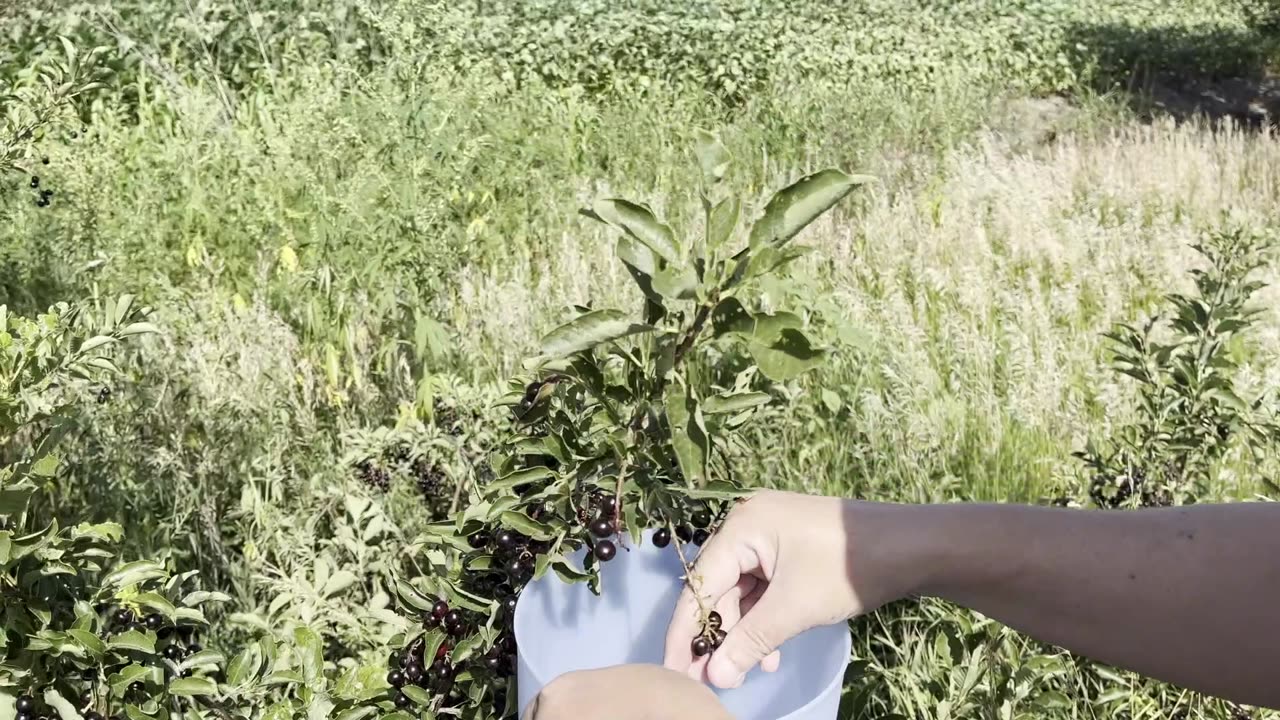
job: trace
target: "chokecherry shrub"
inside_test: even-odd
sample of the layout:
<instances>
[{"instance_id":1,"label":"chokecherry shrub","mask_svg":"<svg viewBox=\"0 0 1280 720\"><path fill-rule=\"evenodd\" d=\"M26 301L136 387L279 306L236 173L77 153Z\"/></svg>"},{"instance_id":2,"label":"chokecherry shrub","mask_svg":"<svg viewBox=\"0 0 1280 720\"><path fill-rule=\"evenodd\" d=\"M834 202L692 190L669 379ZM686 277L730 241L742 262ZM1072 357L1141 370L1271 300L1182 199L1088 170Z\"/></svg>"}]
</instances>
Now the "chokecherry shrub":
<instances>
[{"instance_id":1,"label":"chokecherry shrub","mask_svg":"<svg viewBox=\"0 0 1280 720\"><path fill-rule=\"evenodd\" d=\"M714 135L699 131L694 149L703 177L699 190L704 222L699 233L678 234L645 205L618 198L601 199L581 213L618 231L616 253L640 291L643 306L636 317L612 308L576 307L576 315L542 339L541 353L524 364L530 375L514 382L502 405L510 409L511 427L488 458L492 478L469 486L457 512L435 523L413 544L416 563L396 581L398 598L419 629L400 636L386 675L389 692L376 703L386 712L402 717L456 716L487 719L515 715L513 614L522 588L551 571L566 582L587 582L596 593L605 592L599 568L648 538L657 547L675 546L694 590L698 579L691 569L698 547L707 541L732 504L747 494L726 463L732 434L773 398L769 384L791 380L821 363L827 351L811 342L800 314L761 308L752 295L753 280L780 272L804 252L789 242L807 225L869 179L829 168L806 176L773 195L753 223L742 219L742 202L723 188L731 156ZM719 615L703 607L703 633L692 642L697 656L713 652L725 638ZM727 383L714 360L731 356L745 359Z\"/></svg>"}]
</instances>

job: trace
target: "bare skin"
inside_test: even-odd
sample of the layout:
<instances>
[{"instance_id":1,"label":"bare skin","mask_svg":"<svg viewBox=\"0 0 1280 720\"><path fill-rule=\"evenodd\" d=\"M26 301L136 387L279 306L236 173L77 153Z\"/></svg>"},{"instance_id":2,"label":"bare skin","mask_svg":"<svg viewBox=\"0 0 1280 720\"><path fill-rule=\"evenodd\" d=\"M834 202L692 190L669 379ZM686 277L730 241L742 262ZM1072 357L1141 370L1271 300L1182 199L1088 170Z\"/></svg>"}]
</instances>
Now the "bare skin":
<instances>
[{"instance_id":1,"label":"bare skin","mask_svg":"<svg viewBox=\"0 0 1280 720\"><path fill-rule=\"evenodd\" d=\"M689 644L699 631L698 603L687 588L679 600L668 632L665 666L675 672L654 674L649 666L626 666L563 676L543 691L556 699L524 720L563 720L593 716L602 688L609 694L615 720L653 720L677 716L727 718L706 686L733 687L757 664L769 672L785 661L776 648L803 630L868 613L887 603L914 596L936 596L983 613L1033 637L1105 663L1239 703L1280 709L1280 683L1274 682L1280 652L1280 504L1242 503L1133 511L1101 511L986 504L900 505L765 491L736 507L694 563L705 605L720 612L729 635L713 656L694 659Z\"/></svg>"},{"instance_id":2,"label":"bare skin","mask_svg":"<svg viewBox=\"0 0 1280 720\"><path fill-rule=\"evenodd\" d=\"M1133 511L1095 511L992 504L903 505L872 503L768 491L737 507L695 564L713 604L736 620L720 650L694 663L688 644L697 633L696 603L688 590L681 596L669 631L665 664L722 687L735 686L745 672L770 656L783 641L806 629L872 611L887 602L911 596L936 596L981 612L1031 636L1097 660L1204 693L1252 705L1280 707L1280 685L1274 677L1280 653L1280 504L1242 503Z\"/></svg>"}]
</instances>

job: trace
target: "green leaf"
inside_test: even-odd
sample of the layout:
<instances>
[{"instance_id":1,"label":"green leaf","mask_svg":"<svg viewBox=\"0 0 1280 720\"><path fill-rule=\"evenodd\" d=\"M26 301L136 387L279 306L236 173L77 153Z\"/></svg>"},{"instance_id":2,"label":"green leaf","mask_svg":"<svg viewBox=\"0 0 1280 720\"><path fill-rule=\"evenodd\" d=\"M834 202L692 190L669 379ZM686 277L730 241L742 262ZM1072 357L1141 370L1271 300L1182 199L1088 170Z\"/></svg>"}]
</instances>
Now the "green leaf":
<instances>
[{"instance_id":1,"label":"green leaf","mask_svg":"<svg viewBox=\"0 0 1280 720\"><path fill-rule=\"evenodd\" d=\"M305 677L308 683L320 678L323 665L323 650L321 641L318 634L309 627L299 627L294 629L293 634L296 652Z\"/></svg>"},{"instance_id":2,"label":"green leaf","mask_svg":"<svg viewBox=\"0 0 1280 720\"><path fill-rule=\"evenodd\" d=\"M703 176L704 183L709 186L716 184L723 179L731 160L731 156L715 134L698 128L694 133L695 151Z\"/></svg>"},{"instance_id":3,"label":"green leaf","mask_svg":"<svg viewBox=\"0 0 1280 720\"><path fill-rule=\"evenodd\" d=\"M433 608L434 602L430 600L417 591L414 587L401 580L395 582L397 594L404 603L420 611L427 611Z\"/></svg>"},{"instance_id":4,"label":"green leaf","mask_svg":"<svg viewBox=\"0 0 1280 720\"><path fill-rule=\"evenodd\" d=\"M731 413L768 404L773 399L769 394L757 392L741 392L721 394L706 398L702 404L703 412L708 415L715 414Z\"/></svg>"},{"instance_id":5,"label":"green leaf","mask_svg":"<svg viewBox=\"0 0 1280 720\"><path fill-rule=\"evenodd\" d=\"M119 331L117 335L121 337L127 337L132 335L158 333L159 329L150 323L142 322L138 322L129 325Z\"/></svg>"},{"instance_id":6,"label":"green leaf","mask_svg":"<svg viewBox=\"0 0 1280 720\"><path fill-rule=\"evenodd\" d=\"M117 543L123 538L123 527L117 523L109 522L95 524L83 523L71 529L71 538L76 539L86 538L106 543Z\"/></svg>"},{"instance_id":7,"label":"green leaf","mask_svg":"<svg viewBox=\"0 0 1280 720\"><path fill-rule=\"evenodd\" d=\"M155 654L155 636L150 633L144 633L134 630L129 630L108 640L108 648L140 651L149 654Z\"/></svg>"},{"instance_id":8,"label":"green leaf","mask_svg":"<svg viewBox=\"0 0 1280 720\"><path fill-rule=\"evenodd\" d=\"M751 230L749 243L751 248L782 245L790 240L812 221L832 207L855 187L873 180L871 176L851 176L834 168L820 171L806 176L775 194L768 203L761 218L754 223Z\"/></svg>"},{"instance_id":9,"label":"green leaf","mask_svg":"<svg viewBox=\"0 0 1280 720\"><path fill-rule=\"evenodd\" d=\"M216 694L217 690L216 684L212 680L201 677L193 677L189 678L179 678L170 682L168 686L169 695L184 697L210 695Z\"/></svg>"},{"instance_id":10,"label":"green leaf","mask_svg":"<svg viewBox=\"0 0 1280 720\"><path fill-rule=\"evenodd\" d=\"M16 485L0 490L0 516L15 515L20 514L25 511L29 499L34 492L35 488L29 485Z\"/></svg>"},{"instance_id":11,"label":"green leaf","mask_svg":"<svg viewBox=\"0 0 1280 720\"><path fill-rule=\"evenodd\" d=\"M569 583L585 582L591 578L590 574L582 572L568 564L566 560L561 559L551 562L551 568L562 581Z\"/></svg>"},{"instance_id":12,"label":"green leaf","mask_svg":"<svg viewBox=\"0 0 1280 720\"><path fill-rule=\"evenodd\" d=\"M117 698L122 698L130 686L136 682L142 682L151 672L150 668L135 664L131 664L112 674L108 678L112 695Z\"/></svg>"},{"instance_id":13,"label":"green leaf","mask_svg":"<svg viewBox=\"0 0 1280 720\"><path fill-rule=\"evenodd\" d=\"M82 716L77 712L73 704L65 698L53 688L48 688L44 693L43 697L45 704L56 710L62 720L82 720Z\"/></svg>"},{"instance_id":14,"label":"green leaf","mask_svg":"<svg viewBox=\"0 0 1280 720\"><path fill-rule=\"evenodd\" d=\"M600 344L632 335L652 331L654 327L644 324L631 322L621 310L605 309L586 313L561 326L542 339L542 351L545 356L552 358L561 357L592 348Z\"/></svg>"},{"instance_id":15,"label":"green leaf","mask_svg":"<svg viewBox=\"0 0 1280 720\"><path fill-rule=\"evenodd\" d=\"M415 685L406 684L401 690L404 694L408 696L419 706L427 706L430 702L430 696L426 690Z\"/></svg>"},{"instance_id":16,"label":"green leaf","mask_svg":"<svg viewBox=\"0 0 1280 720\"><path fill-rule=\"evenodd\" d=\"M687 268L677 271L667 267L656 272L652 278L652 286L654 290L667 299L680 300L688 300L696 297L697 283L697 277L692 268Z\"/></svg>"},{"instance_id":17,"label":"green leaf","mask_svg":"<svg viewBox=\"0 0 1280 720\"><path fill-rule=\"evenodd\" d=\"M740 216L741 205L736 195L720 200L712 210L706 235L708 247L712 249L722 246L731 240Z\"/></svg>"},{"instance_id":18,"label":"green leaf","mask_svg":"<svg viewBox=\"0 0 1280 720\"><path fill-rule=\"evenodd\" d=\"M69 629L66 634L71 637L92 655L96 658L101 656L106 650L106 645L94 634L85 630L77 629Z\"/></svg>"},{"instance_id":19,"label":"green leaf","mask_svg":"<svg viewBox=\"0 0 1280 720\"><path fill-rule=\"evenodd\" d=\"M362 705L353 707L338 714L335 720L361 720L377 712L377 708L370 705Z\"/></svg>"},{"instance_id":20,"label":"green leaf","mask_svg":"<svg viewBox=\"0 0 1280 720\"><path fill-rule=\"evenodd\" d=\"M680 468L689 484L698 484L704 478L708 449L708 439L696 421L697 401L689 393L686 388L678 383L671 383L665 388L664 395L665 412L670 426L672 447L675 451Z\"/></svg>"},{"instance_id":21,"label":"green leaf","mask_svg":"<svg viewBox=\"0 0 1280 720\"><path fill-rule=\"evenodd\" d=\"M261 668L261 658L252 646L244 649L233 658L227 670L227 679L229 684L233 686L239 686L257 675Z\"/></svg>"},{"instance_id":22,"label":"green leaf","mask_svg":"<svg viewBox=\"0 0 1280 720\"><path fill-rule=\"evenodd\" d=\"M504 526L510 527L535 540L546 541L554 538L554 531L550 526L532 519L522 513L514 511L506 511L501 514L501 521Z\"/></svg>"},{"instance_id":23,"label":"green leaf","mask_svg":"<svg viewBox=\"0 0 1280 720\"><path fill-rule=\"evenodd\" d=\"M825 355L824 351L813 348L806 337L798 330L790 328L782 331L777 341L767 345L756 341L749 342L748 349L763 374L775 381L783 381L792 379L821 364Z\"/></svg>"},{"instance_id":24,"label":"green leaf","mask_svg":"<svg viewBox=\"0 0 1280 720\"><path fill-rule=\"evenodd\" d=\"M11 535L10 531L0 531L0 568L8 564L11 558L11 550L12 546Z\"/></svg>"},{"instance_id":25,"label":"green leaf","mask_svg":"<svg viewBox=\"0 0 1280 720\"><path fill-rule=\"evenodd\" d=\"M54 452L41 457L31 465L31 474L37 477L54 477L60 464L60 458Z\"/></svg>"},{"instance_id":26,"label":"green leaf","mask_svg":"<svg viewBox=\"0 0 1280 720\"><path fill-rule=\"evenodd\" d=\"M167 574L159 563L147 560L141 560L124 565L109 573L103 579L103 585L118 589L150 579L163 578Z\"/></svg>"},{"instance_id":27,"label":"green leaf","mask_svg":"<svg viewBox=\"0 0 1280 720\"><path fill-rule=\"evenodd\" d=\"M225 657L219 652L212 650L203 650L186 657L178 666L180 671L195 667L210 666L215 668L221 665L225 662Z\"/></svg>"},{"instance_id":28,"label":"green leaf","mask_svg":"<svg viewBox=\"0 0 1280 720\"><path fill-rule=\"evenodd\" d=\"M171 619L176 618L177 608L173 603L163 596L155 592L146 592L138 595L135 599L135 601Z\"/></svg>"},{"instance_id":29,"label":"green leaf","mask_svg":"<svg viewBox=\"0 0 1280 720\"><path fill-rule=\"evenodd\" d=\"M652 251L658 256L673 264L680 264L681 254L672 229L656 218L649 208L618 198L609 198L596 201L591 208L596 216L605 222L623 230Z\"/></svg>"}]
</instances>

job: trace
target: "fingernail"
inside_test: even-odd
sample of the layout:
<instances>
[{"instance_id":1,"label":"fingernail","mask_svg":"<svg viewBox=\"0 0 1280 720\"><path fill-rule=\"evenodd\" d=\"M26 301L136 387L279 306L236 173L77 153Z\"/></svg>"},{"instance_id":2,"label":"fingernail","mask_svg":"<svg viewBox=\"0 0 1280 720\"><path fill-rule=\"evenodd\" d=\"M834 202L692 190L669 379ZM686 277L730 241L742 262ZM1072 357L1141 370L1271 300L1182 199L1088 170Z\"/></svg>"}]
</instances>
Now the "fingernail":
<instances>
[{"instance_id":1,"label":"fingernail","mask_svg":"<svg viewBox=\"0 0 1280 720\"><path fill-rule=\"evenodd\" d=\"M739 675L730 688L738 688L742 686L745 680L745 675Z\"/></svg>"}]
</instances>

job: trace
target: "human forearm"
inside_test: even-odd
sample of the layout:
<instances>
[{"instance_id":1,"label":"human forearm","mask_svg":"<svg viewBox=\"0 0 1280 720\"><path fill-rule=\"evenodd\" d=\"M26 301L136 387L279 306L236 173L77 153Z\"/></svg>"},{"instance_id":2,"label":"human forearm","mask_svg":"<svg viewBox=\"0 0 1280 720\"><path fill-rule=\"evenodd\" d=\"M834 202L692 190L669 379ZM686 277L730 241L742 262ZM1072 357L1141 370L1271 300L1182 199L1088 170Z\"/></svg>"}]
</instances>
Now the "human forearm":
<instances>
[{"instance_id":1,"label":"human forearm","mask_svg":"<svg viewBox=\"0 0 1280 720\"><path fill-rule=\"evenodd\" d=\"M901 542L917 572L913 593L941 597L986 614L1032 636L1080 654L1186 687L1250 704L1280 707L1280 685L1275 680L1275 668L1280 665L1280 505L1244 503L1141 511L1080 511L1012 505L943 505L902 507Z\"/></svg>"}]
</instances>

